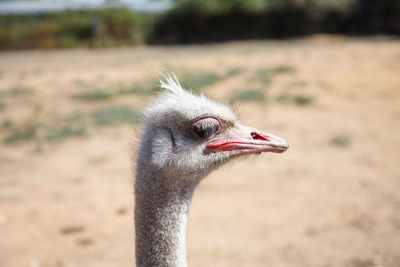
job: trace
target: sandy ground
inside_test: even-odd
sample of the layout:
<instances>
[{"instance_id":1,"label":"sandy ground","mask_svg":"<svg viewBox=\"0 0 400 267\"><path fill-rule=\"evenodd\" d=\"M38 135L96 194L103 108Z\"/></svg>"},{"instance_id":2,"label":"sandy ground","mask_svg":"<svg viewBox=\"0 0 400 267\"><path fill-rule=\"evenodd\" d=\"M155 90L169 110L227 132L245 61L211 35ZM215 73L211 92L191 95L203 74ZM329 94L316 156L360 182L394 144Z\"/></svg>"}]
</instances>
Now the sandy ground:
<instances>
[{"instance_id":1,"label":"sandy ground","mask_svg":"<svg viewBox=\"0 0 400 267\"><path fill-rule=\"evenodd\" d=\"M123 95L106 101L80 101L70 98L71 94L97 87L128 84L153 77L157 70L172 69L178 72L212 71L219 74L233 68L242 68L243 72L209 86L204 92L215 98L228 99L234 91L254 86L251 78L256 70L285 64L295 68L295 73L275 75L271 84L265 86L269 101L235 103L234 107L244 123L284 137L291 146L285 154L266 154L230 164L204 180L196 192L190 212L188 227L188 259L190 266L274 266L341 267L400 266L400 42L388 40L361 40L334 38L319 38L284 42L250 42L205 46L117 49L90 51L9 52L0 54L0 92L17 85L29 86L34 92L28 95L2 97L7 107L0 111L0 137L4 139L8 131L7 124L20 125L34 121L45 122L60 115L107 105L126 104L143 109L154 96ZM16 144L0 144L0 266L9 267L79 267L134 266L133 197L131 156L135 151L140 125L91 128L90 136L76 137L58 141L33 140ZM313 102L304 106L277 100L284 92L312 96ZM333 138L345 139L344 143L334 144Z\"/></svg>"}]
</instances>

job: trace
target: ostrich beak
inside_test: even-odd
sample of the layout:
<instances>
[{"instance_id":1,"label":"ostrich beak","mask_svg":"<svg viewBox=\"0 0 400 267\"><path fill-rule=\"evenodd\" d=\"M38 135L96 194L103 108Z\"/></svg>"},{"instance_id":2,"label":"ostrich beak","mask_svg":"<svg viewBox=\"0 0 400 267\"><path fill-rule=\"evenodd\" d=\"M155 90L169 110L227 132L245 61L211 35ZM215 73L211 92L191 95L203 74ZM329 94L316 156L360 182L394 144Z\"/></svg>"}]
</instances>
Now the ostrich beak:
<instances>
[{"instance_id":1,"label":"ostrich beak","mask_svg":"<svg viewBox=\"0 0 400 267\"><path fill-rule=\"evenodd\" d=\"M206 146L207 152L228 151L236 152L233 154L251 154L255 153L268 152L281 153L287 150L288 146L287 142L283 139L274 135L267 133L261 131L254 128L241 125L239 125L234 132L229 134L229 137L219 138L210 142Z\"/></svg>"}]
</instances>

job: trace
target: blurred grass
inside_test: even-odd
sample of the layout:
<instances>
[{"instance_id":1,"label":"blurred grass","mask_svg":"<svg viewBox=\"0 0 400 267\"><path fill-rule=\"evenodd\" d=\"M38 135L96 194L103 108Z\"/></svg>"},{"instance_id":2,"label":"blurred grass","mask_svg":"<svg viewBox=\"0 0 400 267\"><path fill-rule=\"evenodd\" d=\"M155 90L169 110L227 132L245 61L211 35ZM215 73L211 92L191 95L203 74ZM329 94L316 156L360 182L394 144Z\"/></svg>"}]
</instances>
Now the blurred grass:
<instances>
[{"instance_id":1,"label":"blurred grass","mask_svg":"<svg viewBox=\"0 0 400 267\"><path fill-rule=\"evenodd\" d=\"M4 99L0 98L0 111L7 109L6 108L6 103L2 100Z\"/></svg>"},{"instance_id":2,"label":"blurred grass","mask_svg":"<svg viewBox=\"0 0 400 267\"><path fill-rule=\"evenodd\" d=\"M114 86L108 89L102 88L97 88L81 92L71 95L72 99L87 101L91 101L108 100L114 97L125 95L137 95L146 96L151 95L161 90L159 81L155 79L148 79L136 82L131 85L125 86ZM213 72L201 71L193 70L180 75L180 83L185 87L195 93L199 93L203 88L211 85L228 78L241 74L245 69L236 66L235 68L229 69L224 75L219 75ZM87 82L80 80L75 80L74 84L78 86L88 86Z\"/></svg>"},{"instance_id":3,"label":"blurred grass","mask_svg":"<svg viewBox=\"0 0 400 267\"><path fill-rule=\"evenodd\" d=\"M254 76L254 80L256 80L260 81L265 84L269 84L272 80L272 74L270 70L265 68L261 68L263 69L257 69L255 72Z\"/></svg>"},{"instance_id":4,"label":"blurred grass","mask_svg":"<svg viewBox=\"0 0 400 267\"><path fill-rule=\"evenodd\" d=\"M225 78L216 74L217 73L200 71L198 72L192 72L183 74L180 79L181 84L186 88L190 90L195 93L197 93L201 92L204 87L209 86Z\"/></svg>"},{"instance_id":5,"label":"blurred grass","mask_svg":"<svg viewBox=\"0 0 400 267\"><path fill-rule=\"evenodd\" d=\"M7 119L4 119L2 123L1 124L1 128L3 129L7 129L11 127L12 125L12 124L11 120Z\"/></svg>"},{"instance_id":6,"label":"blurred grass","mask_svg":"<svg viewBox=\"0 0 400 267\"><path fill-rule=\"evenodd\" d=\"M284 92L277 97L277 99L279 102L288 103L292 103L296 104L300 106L304 106L312 104L315 100L314 96L310 95L302 94L295 94L295 95Z\"/></svg>"},{"instance_id":7,"label":"blurred grass","mask_svg":"<svg viewBox=\"0 0 400 267\"><path fill-rule=\"evenodd\" d=\"M11 120L4 120L1 126L2 130L6 132L3 142L6 144L14 144L36 140L57 141L72 137L89 136L92 128L99 126L108 126L120 124L136 124L142 121L142 113L134 107L126 106L115 106L108 106L102 107L86 112L77 112L63 116L57 116L52 120L46 123L39 123L31 120L30 122L25 125L14 126Z\"/></svg>"},{"instance_id":8,"label":"blurred grass","mask_svg":"<svg viewBox=\"0 0 400 267\"><path fill-rule=\"evenodd\" d=\"M33 87L22 85L16 85L7 90L0 92L0 96L17 96L28 95L32 95L34 91Z\"/></svg>"},{"instance_id":9,"label":"blurred grass","mask_svg":"<svg viewBox=\"0 0 400 267\"><path fill-rule=\"evenodd\" d=\"M265 102L266 100L266 95L264 91L260 89L249 89L247 90L237 91L233 93L231 97L230 96L230 101L231 103L240 102L254 101L257 102Z\"/></svg>"},{"instance_id":10,"label":"blurred grass","mask_svg":"<svg viewBox=\"0 0 400 267\"><path fill-rule=\"evenodd\" d=\"M95 125L113 125L117 124L126 123L135 124L140 122L142 118L142 113L136 109L132 107L126 106L113 106L107 107L100 108L96 110L91 113L91 117Z\"/></svg>"},{"instance_id":11,"label":"blurred grass","mask_svg":"<svg viewBox=\"0 0 400 267\"><path fill-rule=\"evenodd\" d=\"M269 70L273 73L274 73L285 74L283 73L291 74L295 73L297 71L296 68L290 65L279 65L274 67Z\"/></svg>"},{"instance_id":12,"label":"blurred grass","mask_svg":"<svg viewBox=\"0 0 400 267\"><path fill-rule=\"evenodd\" d=\"M311 104L314 100L314 97L309 95L295 95L293 98L294 102L297 104L302 106Z\"/></svg>"},{"instance_id":13,"label":"blurred grass","mask_svg":"<svg viewBox=\"0 0 400 267\"><path fill-rule=\"evenodd\" d=\"M227 78L231 77L236 76L244 72L245 71L244 68L240 67L236 67L229 69L227 73L225 74L225 78Z\"/></svg>"},{"instance_id":14,"label":"blurred grass","mask_svg":"<svg viewBox=\"0 0 400 267\"><path fill-rule=\"evenodd\" d=\"M264 84L268 84L272 82L275 75L286 74L292 74L296 72L296 68L294 66L288 65L278 65L273 67L267 68L260 68L256 70L255 71L251 81L259 81L263 83Z\"/></svg>"},{"instance_id":15,"label":"blurred grass","mask_svg":"<svg viewBox=\"0 0 400 267\"><path fill-rule=\"evenodd\" d=\"M298 88L305 87L307 86L307 82L305 81L293 81L289 83L286 87L287 88Z\"/></svg>"},{"instance_id":16,"label":"blurred grass","mask_svg":"<svg viewBox=\"0 0 400 267\"><path fill-rule=\"evenodd\" d=\"M35 123L29 123L28 125L20 127L21 128L14 128L6 135L4 139L3 138L4 143L9 144L19 143L25 141L29 141L35 139L37 135L37 131L39 127L39 125Z\"/></svg>"},{"instance_id":17,"label":"blurred grass","mask_svg":"<svg viewBox=\"0 0 400 267\"><path fill-rule=\"evenodd\" d=\"M128 106L112 105L114 106L103 106L83 112L77 112L53 119L45 123L40 123L32 121L25 125L14 126L11 121L3 122L3 129L5 133L3 141L7 144L13 144L35 140L40 142L45 141L58 141L72 137L89 136L92 128L100 126L107 126L121 124L135 124L141 122L142 118L142 113L134 107ZM78 79L74 81L75 86L83 87L81 92L71 95L71 99L87 101L97 101L108 100L112 98L127 95L131 95L148 96L159 90L159 82L154 79L147 79L139 81L127 86L120 85L110 85L110 88L97 88L89 89L91 85L82 80ZM191 70L179 76L182 83L186 88L192 89L197 93L200 89L241 74L246 70L241 67L233 67L220 74L211 71ZM265 90L258 86L245 90L240 90L233 93L230 98L230 103L241 102L264 102L268 100ZM274 75L282 73L291 73L295 72L295 68L288 65L279 65L274 67L257 69L253 75L264 83L269 83ZM34 92L32 87L21 85L17 85L1 93L0 98L0 109L2 108L1 103L5 109L6 102L2 101L4 97L11 96L29 95ZM313 101L313 97L305 95L289 95L287 97L290 101L299 105L305 105L309 104ZM34 105L34 114L39 115L43 112L40 104Z\"/></svg>"},{"instance_id":18,"label":"blurred grass","mask_svg":"<svg viewBox=\"0 0 400 267\"><path fill-rule=\"evenodd\" d=\"M93 89L93 90L85 92L74 94L71 96L73 99L89 101L104 100L110 99L114 94L112 91L103 89Z\"/></svg>"},{"instance_id":19,"label":"blurred grass","mask_svg":"<svg viewBox=\"0 0 400 267\"><path fill-rule=\"evenodd\" d=\"M147 96L159 91L159 80L150 79L141 82L137 82L126 88L123 87L118 89L116 92L116 95L128 95L132 94L137 95Z\"/></svg>"},{"instance_id":20,"label":"blurred grass","mask_svg":"<svg viewBox=\"0 0 400 267\"><path fill-rule=\"evenodd\" d=\"M70 124L64 124L66 125L56 126L51 126L46 129L46 139L52 141L59 140L74 136L88 136L89 134L88 126L85 124L76 124L78 125Z\"/></svg>"},{"instance_id":21,"label":"blurred grass","mask_svg":"<svg viewBox=\"0 0 400 267\"><path fill-rule=\"evenodd\" d=\"M145 96L153 94L159 90L159 82L153 79L145 80L140 82L136 82L129 86L110 86L112 87L107 89L103 88L97 88L78 93L71 95L72 100L73 99L87 101L91 101L108 100L114 97L125 95L140 95ZM85 84L84 81L79 80L78 84L80 85Z\"/></svg>"},{"instance_id":22,"label":"blurred grass","mask_svg":"<svg viewBox=\"0 0 400 267\"><path fill-rule=\"evenodd\" d=\"M279 102L288 103L292 98L292 96L287 93L282 93L275 99L278 100Z\"/></svg>"},{"instance_id":23,"label":"blurred grass","mask_svg":"<svg viewBox=\"0 0 400 267\"><path fill-rule=\"evenodd\" d=\"M351 141L351 137L346 135L338 135L333 137L332 137L330 142L331 142L332 145L340 147L346 147L350 145Z\"/></svg>"}]
</instances>

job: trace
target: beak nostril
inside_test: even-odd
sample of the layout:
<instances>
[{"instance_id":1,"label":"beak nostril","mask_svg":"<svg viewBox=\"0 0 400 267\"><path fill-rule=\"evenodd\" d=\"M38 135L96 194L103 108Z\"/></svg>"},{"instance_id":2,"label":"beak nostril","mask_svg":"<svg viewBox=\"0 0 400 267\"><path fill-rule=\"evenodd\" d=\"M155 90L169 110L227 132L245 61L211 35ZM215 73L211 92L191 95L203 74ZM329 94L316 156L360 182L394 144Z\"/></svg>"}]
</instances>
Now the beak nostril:
<instances>
[{"instance_id":1,"label":"beak nostril","mask_svg":"<svg viewBox=\"0 0 400 267\"><path fill-rule=\"evenodd\" d=\"M270 141L269 137L264 135L262 135L256 132L251 132L251 137L255 140L259 140Z\"/></svg>"}]
</instances>

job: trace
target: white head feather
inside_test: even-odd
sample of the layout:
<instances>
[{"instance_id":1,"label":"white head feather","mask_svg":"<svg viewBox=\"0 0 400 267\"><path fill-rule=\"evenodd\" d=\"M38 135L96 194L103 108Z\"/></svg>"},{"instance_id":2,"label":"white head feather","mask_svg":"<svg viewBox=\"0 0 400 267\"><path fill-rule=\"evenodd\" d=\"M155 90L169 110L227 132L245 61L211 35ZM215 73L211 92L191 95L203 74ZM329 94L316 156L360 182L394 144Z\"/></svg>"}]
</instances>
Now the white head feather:
<instances>
[{"instance_id":1,"label":"white head feather","mask_svg":"<svg viewBox=\"0 0 400 267\"><path fill-rule=\"evenodd\" d=\"M160 81L161 88L165 89L165 91L161 92L160 96L148 109L146 113L147 117L154 115L160 115L160 113L176 111L180 113L190 120L202 115L216 115L228 121L236 121L236 116L229 107L209 99L202 94L198 95L193 94L182 87L175 74L173 74L164 76Z\"/></svg>"}]
</instances>

